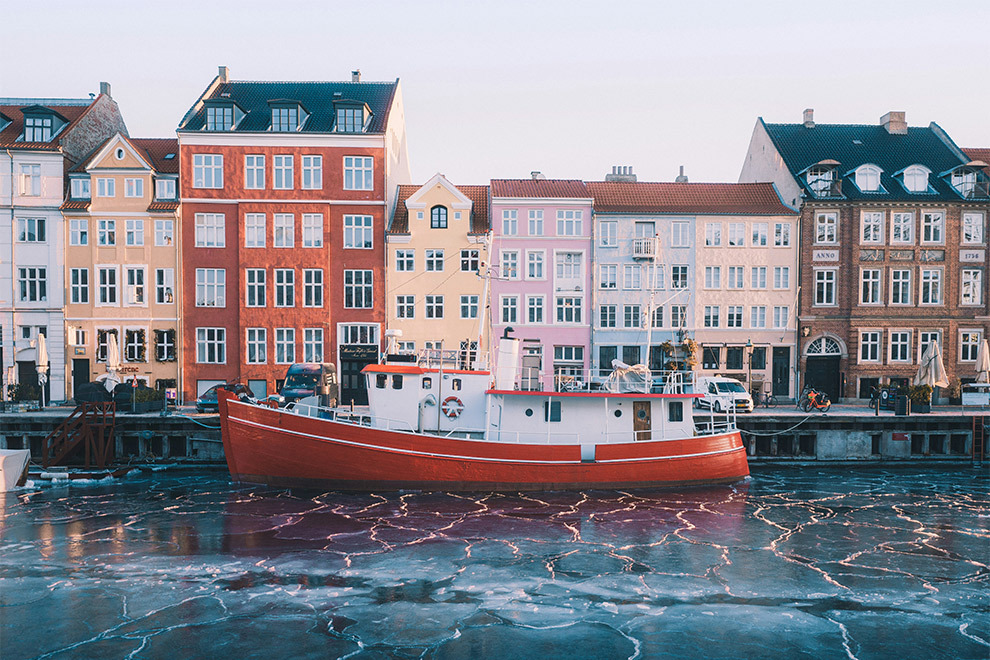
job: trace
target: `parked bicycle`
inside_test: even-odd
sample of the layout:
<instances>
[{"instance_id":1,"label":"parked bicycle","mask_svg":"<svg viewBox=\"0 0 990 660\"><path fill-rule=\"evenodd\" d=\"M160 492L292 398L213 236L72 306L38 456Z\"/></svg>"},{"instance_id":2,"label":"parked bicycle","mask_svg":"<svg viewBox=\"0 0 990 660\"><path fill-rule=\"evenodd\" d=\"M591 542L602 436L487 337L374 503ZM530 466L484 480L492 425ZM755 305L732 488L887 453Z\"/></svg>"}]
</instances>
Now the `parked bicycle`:
<instances>
[{"instance_id":1,"label":"parked bicycle","mask_svg":"<svg viewBox=\"0 0 990 660\"><path fill-rule=\"evenodd\" d=\"M828 396L825 392L812 388L806 388L800 400L800 407L802 411L807 413L816 410L827 413L831 406L831 402Z\"/></svg>"},{"instance_id":2,"label":"parked bicycle","mask_svg":"<svg viewBox=\"0 0 990 660\"><path fill-rule=\"evenodd\" d=\"M775 408L778 404L777 398L769 391L764 392L753 392L753 399L757 407L762 406L768 408Z\"/></svg>"}]
</instances>

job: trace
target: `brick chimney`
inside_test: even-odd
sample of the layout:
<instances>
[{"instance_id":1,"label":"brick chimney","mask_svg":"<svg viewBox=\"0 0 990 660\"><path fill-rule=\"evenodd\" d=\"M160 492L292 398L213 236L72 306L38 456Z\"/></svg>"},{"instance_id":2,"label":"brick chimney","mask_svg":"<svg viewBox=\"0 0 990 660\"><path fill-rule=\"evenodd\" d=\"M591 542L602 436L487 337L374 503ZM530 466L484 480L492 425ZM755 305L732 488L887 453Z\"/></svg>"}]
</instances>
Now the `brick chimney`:
<instances>
[{"instance_id":1,"label":"brick chimney","mask_svg":"<svg viewBox=\"0 0 990 660\"><path fill-rule=\"evenodd\" d=\"M111 87L110 83L106 82L100 82L100 94L105 95L112 98L111 91Z\"/></svg>"},{"instance_id":2,"label":"brick chimney","mask_svg":"<svg viewBox=\"0 0 990 660\"><path fill-rule=\"evenodd\" d=\"M229 82L229 70L227 66L218 66L218 75L221 82L225 83Z\"/></svg>"},{"instance_id":3,"label":"brick chimney","mask_svg":"<svg viewBox=\"0 0 990 660\"><path fill-rule=\"evenodd\" d=\"M906 113L903 111L890 111L883 116L880 120L881 124L889 134L896 135L906 135L908 131L908 127L906 121Z\"/></svg>"},{"instance_id":4,"label":"brick chimney","mask_svg":"<svg viewBox=\"0 0 990 660\"><path fill-rule=\"evenodd\" d=\"M361 80L361 71L358 69L351 71L351 81L354 82L360 82Z\"/></svg>"},{"instance_id":5,"label":"brick chimney","mask_svg":"<svg viewBox=\"0 0 990 660\"><path fill-rule=\"evenodd\" d=\"M611 173L606 175L605 180L607 182L636 182L637 178L633 171L632 166L613 166Z\"/></svg>"},{"instance_id":6,"label":"brick chimney","mask_svg":"<svg viewBox=\"0 0 990 660\"><path fill-rule=\"evenodd\" d=\"M803 124L805 128L815 128L814 115L814 108L809 108L804 110L803 115Z\"/></svg>"}]
</instances>

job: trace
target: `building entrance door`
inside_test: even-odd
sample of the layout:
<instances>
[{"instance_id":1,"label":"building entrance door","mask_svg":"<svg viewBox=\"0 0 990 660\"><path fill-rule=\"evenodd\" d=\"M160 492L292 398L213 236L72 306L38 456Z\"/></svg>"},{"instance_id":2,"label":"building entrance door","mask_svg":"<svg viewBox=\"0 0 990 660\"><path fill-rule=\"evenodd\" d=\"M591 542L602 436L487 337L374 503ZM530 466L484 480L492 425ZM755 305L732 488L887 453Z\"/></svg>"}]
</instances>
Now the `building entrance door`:
<instances>
[{"instance_id":1,"label":"building entrance door","mask_svg":"<svg viewBox=\"0 0 990 660\"><path fill-rule=\"evenodd\" d=\"M840 373L841 347L835 339L826 336L816 339L809 344L806 353L807 358L804 384L826 392L833 402L838 402L841 396Z\"/></svg>"},{"instance_id":2,"label":"building entrance door","mask_svg":"<svg viewBox=\"0 0 990 660\"><path fill-rule=\"evenodd\" d=\"M790 351L790 347L773 347L772 356L772 392L774 396L781 396L785 397L789 396Z\"/></svg>"},{"instance_id":3,"label":"building entrance door","mask_svg":"<svg viewBox=\"0 0 990 660\"><path fill-rule=\"evenodd\" d=\"M374 345L343 345L339 347L340 355L340 375L341 405L368 405L368 394L365 379L361 372L365 366L376 363L378 359L378 347Z\"/></svg>"},{"instance_id":4,"label":"building entrance door","mask_svg":"<svg viewBox=\"0 0 990 660\"><path fill-rule=\"evenodd\" d=\"M83 358L73 358L72 363L72 376L73 394L76 390L80 385L90 382L90 363L89 359Z\"/></svg>"},{"instance_id":5,"label":"building entrance door","mask_svg":"<svg viewBox=\"0 0 990 660\"><path fill-rule=\"evenodd\" d=\"M638 441L651 440L651 401L633 401L633 419L635 438Z\"/></svg>"}]
</instances>

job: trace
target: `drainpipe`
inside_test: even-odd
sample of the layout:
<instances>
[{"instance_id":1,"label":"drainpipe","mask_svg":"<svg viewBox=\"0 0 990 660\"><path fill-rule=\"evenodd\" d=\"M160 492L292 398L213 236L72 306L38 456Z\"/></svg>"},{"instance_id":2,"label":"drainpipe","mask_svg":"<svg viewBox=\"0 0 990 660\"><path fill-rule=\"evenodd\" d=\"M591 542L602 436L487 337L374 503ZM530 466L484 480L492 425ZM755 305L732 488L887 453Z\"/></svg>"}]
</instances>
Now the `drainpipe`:
<instances>
[{"instance_id":1,"label":"drainpipe","mask_svg":"<svg viewBox=\"0 0 990 660\"><path fill-rule=\"evenodd\" d=\"M16 229L14 223L14 176L13 155L8 147L6 151L9 161L10 177L9 196L10 208L11 248L10 259L11 275L10 302L11 306L10 317L10 325L11 349L10 362L12 366L16 368L16 327L15 323L16 267ZM7 365L3 365L5 373Z\"/></svg>"}]
</instances>

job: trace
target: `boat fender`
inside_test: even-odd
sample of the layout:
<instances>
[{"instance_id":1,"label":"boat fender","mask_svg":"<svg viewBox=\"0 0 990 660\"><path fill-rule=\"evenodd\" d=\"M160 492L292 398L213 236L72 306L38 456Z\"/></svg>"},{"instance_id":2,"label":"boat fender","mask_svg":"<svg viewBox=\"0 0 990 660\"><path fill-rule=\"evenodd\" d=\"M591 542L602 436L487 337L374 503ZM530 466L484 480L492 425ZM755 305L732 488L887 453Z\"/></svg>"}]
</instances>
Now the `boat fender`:
<instances>
[{"instance_id":1,"label":"boat fender","mask_svg":"<svg viewBox=\"0 0 990 660\"><path fill-rule=\"evenodd\" d=\"M455 419L460 415L464 408L464 406L460 399L455 396L449 396L442 402L441 409L446 416L450 419Z\"/></svg>"}]
</instances>

